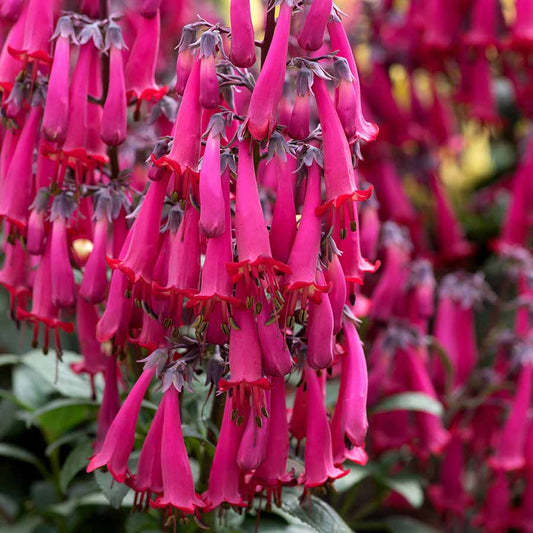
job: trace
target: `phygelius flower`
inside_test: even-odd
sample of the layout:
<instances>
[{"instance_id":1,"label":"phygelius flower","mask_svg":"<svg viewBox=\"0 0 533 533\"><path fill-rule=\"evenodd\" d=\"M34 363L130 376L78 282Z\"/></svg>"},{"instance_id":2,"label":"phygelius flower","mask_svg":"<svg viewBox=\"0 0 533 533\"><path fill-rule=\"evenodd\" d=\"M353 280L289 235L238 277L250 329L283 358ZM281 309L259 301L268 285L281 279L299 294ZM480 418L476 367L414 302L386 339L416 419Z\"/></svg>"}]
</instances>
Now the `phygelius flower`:
<instances>
[{"instance_id":1,"label":"phygelius flower","mask_svg":"<svg viewBox=\"0 0 533 533\"><path fill-rule=\"evenodd\" d=\"M221 172L220 139L224 135L226 123L222 115L218 114L212 116L207 130L208 135L200 173L199 191L200 199L200 227L205 235L210 238L220 237L225 232L225 200L222 189Z\"/></svg>"},{"instance_id":2,"label":"phygelius flower","mask_svg":"<svg viewBox=\"0 0 533 533\"><path fill-rule=\"evenodd\" d=\"M284 287L285 307L283 314L286 323L294 315L299 299L302 310L306 308L308 299L319 302L321 298L321 294L327 291L327 286L321 286L316 283L316 274L321 238L321 219L315 213L320 204L321 169L320 165L322 161L321 151L311 146L303 162L307 161L307 178L304 204L299 226L289 256L288 263L291 273L285 276L283 283Z\"/></svg>"},{"instance_id":3,"label":"phygelius flower","mask_svg":"<svg viewBox=\"0 0 533 533\"><path fill-rule=\"evenodd\" d=\"M323 45L325 32L331 12L333 3L332 0L315 0L311 5L306 15L302 28L298 37L298 44L306 50L312 51L316 51Z\"/></svg>"},{"instance_id":4,"label":"phygelius flower","mask_svg":"<svg viewBox=\"0 0 533 533\"><path fill-rule=\"evenodd\" d=\"M525 464L525 458L524 454L527 431L527 426L525 423L531 403L531 396L533 388L533 366L529 361L521 365L515 396L511 404L508 417L501 431L495 454L490 460L491 466L496 469L501 469L505 471L516 470L523 468ZM523 344L527 346L527 342Z\"/></svg>"},{"instance_id":5,"label":"phygelius flower","mask_svg":"<svg viewBox=\"0 0 533 533\"><path fill-rule=\"evenodd\" d=\"M45 136L49 141L61 143L65 140L67 132L69 103L69 78L70 56L70 44L71 40L75 40L74 28L69 17L61 17L57 24L55 36L57 36L53 62L49 79L46 103L43 119L42 130Z\"/></svg>"},{"instance_id":6,"label":"phygelius flower","mask_svg":"<svg viewBox=\"0 0 533 533\"><path fill-rule=\"evenodd\" d=\"M216 31L205 31L200 38L200 44L198 56L200 63L200 80L199 101L202 107L208 109L212 109L217 107L220 99L219 94L219 88L215 60L217 50L220 45L220 34Z\"/></svg>"},{"instance_id":7,"label":"phygelius flower","mask_svg":"<svg viewBox=\"0 0 533 533\"><path fill-rule=\"evenodd\" d=\"M158 8L152 17L141 16L137 18L136 36L127 61L124 72L127 101L136 101L136 107L138 111L143 100L150 102L158 102L166 93L168 89L165 85L160 88L155 81L155 69L159 50L160 30L160 12Z\"/></svg>"},{"instance_id":8,"label":"phygelius flower","mask_svg":"<svg viewBox=\"0 0 533 533\"><path fill-rule=\"evenodd\" d=\"M281 6L270 47L252 94L245 122L245 126L253 138L260 140L270 137L277 123L277 110L281 97L285 78L286 62L290 32L290 27L292 8L289 0L284 0Z\"/></svg>"},{"instance_id":9,"label":"phygelius flower","mask_svg":"<svg viewBox=\"0 0 533 533\"><path fill-rule=\"evenodd\" d=\"M251 14L250 5L250 0L231 0L230 5L231 43L230 60L236 66L242 68L247 68L252 66L256 60L254 31Z\"/></svg>"},{"instance_id":10,"label":"phygelius flower","mask_svg":"<svg viewBox=\"0 0 533 533\"><path fill-rule=\"evenodd\" d=\"M175 508L186 514L193 514L204 507L204 503L194 490L194 482L187 452L183 438L179 408L179 397L178 392L172 384L164 393L162 402L164 406L164 418L162 431L161 456L162 483L163 487L162 495L156 498L151 506L166 508Z\"/></svg>"},{"instance_id":11,"label":"phygelius flower","mask_svg":"<svg viewBox=\"0 0 533 533\"><path fill-rule=\"evenodd\" d=\"M203 497L206 502L206 511L210 511L224 502L237 507L244 507L248 504L243 500L240 490L241 479L242 475L236 460L240 442L245 428L242 420L234 418L231 398L226 396L223 418L218 442L210 471L208 490L204 493Z\"/></svg>"},{"instance_id":12,"label":"phygelius flower","mask_svg":"<svg viewBox=\"0 0 533 533\"><path fill-rule=\"evenodd\" d=\"M341 364L341 378L339 394L331 424L334 464L342 464L345 458L353 459L350 453L353 448L363 448L368 425L366 406L368 387L368 378L366 362L361 341L355 325L352 321L346 319L343 327L344 337L343 351L340 356Z\"/></svg>"},{"instance_id":13,"label":"phygelius flower","mask_svg":"<svg viewBox=\"0 0 533 533\"><path fill-rule=\"evenodd\" d=\"M324 177L326 193L326 201L316 212L321 214L330 207L334 207L338 215L341 231L345 231L348 219L351 230L355 232L355 201L368 199L372 193L372 187L364 191L359 190L356 183L355 173L352 163L351 151L339 117L330 97L324 80L316 77L313 86L322 132L322 146L324 157Z\"/></svg>"},{"instance_id":14,"label":"phygelius flower","mask_svg":"<svg viewBox=\"0 0 533 533\"><path fill-rule=\"evenodd\" d=\"M313 369L306 367L305 372L305 379L307 391L307 423L305 453L305 472L301 475L299 482L304 484L306 488L315 487L343 476L348 472L334 466L333 459L331 434L319 378Z\"/></svg>"},{"instance_id":15,"label":"phygelius flower","mask_svg":"<svg viewBox=\"0 0 533 533\"><path fill-rule=\"evenodd\" d=\"M361 97L361 89L358 72L351 46L345 29L340 21L332 20L328 24L328 32L330 37L331 47L331 51L338 51L338 56L345 59L348 63L353 78L352 82L353 88L353 108L355 115L355 121L356 137L365 141L374 141L379 133L379 129L376 124L367 121L363 115Z\"/></svg>"},{"instance_id":16,"label":"phygelius flower","mask_svg":"<svg viewBox=\"0 0 533 533\"><path fill-rule=\"evenodd\" d=\"M175 90L179 95L183 95L187 84L188 79L192 70L195 59L191 46L196 40L196 29L192 26L188 25L183 28L181 38L178 47L178 55L176 67L176 81Z\"/></svg>"},{"instance_id":17,"label":"phygelius flower","mask_svg":"<svg viewBox=\"0 0 533 533\"><path fill-rule=\"evenodd\" d=\"M156 367L152 366L145 369L129 393L108 431L101 449L92 457L87 468L87 472L91 472L105 465L117 482L123 483L130 474L128 466L128 459L133 449L135 437L135 429L143 398L156 371Z\"/></svg>"},{"instance_id":18,"label":"phygelius flower","mask_svg":"<svg viewBox=\"0 0 533 533\"><path fill-rule=\"evenodd\" d=\"M277 272L289 273L290 269L283 263L274 259L272 255L268 231L266 227L258 192L250 141L242 139L239 143L239 154L235 208L235 227L238 262L228 265L228 270L232 275L234 281L244 278L249 287L251 279L257 279L262 286L273 292L278 289ZM254 282L251 289L254 293L258 290Z\"/></svg>"},{"instance_id":19,"label":"phygelius flower","mask_svg":"<svg viewBox=\"0 0 533 533\"><path fill-rule=\"evenodd\" d=\"M293 106L289 123L287 128L287 132L291 138L301 140L305 139L309 135L310 119L310 99L311 89L313 82L313 73L309 68L302 66L299 70L296 77L295 88L295 101Z\"/></svg>"},{"instance_id":20,"label":"phygelius flower","mask_svg":"<svg viewBox=\"0 0 533 533\"><path fill-rule=\"evenodd\" d=\"M102 139L107 145L116 146L120 144L125 140L127 132L127 109L126 90L122 55L122 51L125 46L120 28L115 22L110 22L106 36L107 41L105 46L108 48L110 57L110 68L108 92L104 106L102 120Z\"/></svg>"}]
</instances>

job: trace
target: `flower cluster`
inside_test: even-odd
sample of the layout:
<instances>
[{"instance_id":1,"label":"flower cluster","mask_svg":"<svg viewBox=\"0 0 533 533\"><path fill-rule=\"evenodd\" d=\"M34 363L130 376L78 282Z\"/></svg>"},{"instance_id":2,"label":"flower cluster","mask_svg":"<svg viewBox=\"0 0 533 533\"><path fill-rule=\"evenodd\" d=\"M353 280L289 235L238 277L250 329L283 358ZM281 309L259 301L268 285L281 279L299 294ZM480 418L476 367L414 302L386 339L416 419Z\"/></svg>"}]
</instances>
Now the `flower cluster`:
<instances>
[{"instance_id":1,"label":"flower cluster","mask_svg":"<svg viewBox=\"0 0 533 533\"><path fill-rule=\"evenodd\" d=\"M346 32L331 1L321 0L308 5L287 0L269 5L259 68L249 2L231 1L231 28L204 20L183 27L172 90L155 82L162 20L159 2L144 0L139 9L117 17L93 2L83 2L81 13L56 13L56 2L46 0L21 7L2 51L3 118L0 214L6 237L0 283L11 292L13 318L34 324L34 344L38 345L40 326L44 327L43 351L48 351L50 332L54 332L57 355L61 357L59 331L73 332L73 314L84 359L74 370L106 376L94 453L87 471L103 467L135 490L137 504L163 508L171 515L197 515L225 504L245 508L259 493L280 504L282 486L302 484L308 490L345 475L344 460L365 463L367 369L353 309L365 276L380 266L362 257L358 205L372 195L372 186L362 190L354 165L360 157L360 145L375 139L379 129L363 117L359 78ZM181 426L179 402L202 372L225 407L206 492L197 495ZM163 397L144 441L136 468L129 465L141 403L153 381L159 382ZM120 407L117 371L126 354L146 352L144 369ZM342 375L338 397L331 418L325 406L325 379L334 370ZM301 471L288 465L290 436L306 445ZM286 379L290 375L298 377L294 405L288 417ZM295 86L294 100L283 89Z\"/></svg>"}]
</instances>

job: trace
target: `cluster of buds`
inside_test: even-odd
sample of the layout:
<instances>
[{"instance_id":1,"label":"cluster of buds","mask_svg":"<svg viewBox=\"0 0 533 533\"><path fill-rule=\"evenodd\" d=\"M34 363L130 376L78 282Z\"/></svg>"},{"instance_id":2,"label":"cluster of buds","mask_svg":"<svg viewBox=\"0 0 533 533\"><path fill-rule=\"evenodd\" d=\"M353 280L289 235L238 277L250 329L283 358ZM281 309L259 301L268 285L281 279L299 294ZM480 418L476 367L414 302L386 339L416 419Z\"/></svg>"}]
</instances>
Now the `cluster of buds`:
<instances>
[{"instance_id":1,"label":"cluster of buds","mask_svg":"<svg viewBox=\"0 0 533 533\"><path fill-rule=\"evenodd\" d=\"M0 212L4 226L4 260L0 282L11 293L13 318L34 324L34 344L38 346L40 325L44 325L43 351L48 351L50 331L54 331L56 352L61 357L59 331L72 332L74 315L83 358L74 371L106 376L95 449L87 470L106 467L117 481L135 489L137 504L163 508L171 515L197 515L225 504L245 508L260 493L279 504L283 486L302 484L307 491L345 475L344 460L365 463L367 370L354 316L357 297L366 275L380 266L362 257L358 205L372 195L372 187L362 190L355 167L362 144L376 139L378 128L363 118L359 78L346 32L331 1L316 0L310 6L287 0L268 6L267 25L259 62L248 0L231 1L231 28L201 20L183 28L172 89L156 84L161 19L159 2L143 0L139 13L109 16L107 7L83 1L81 13L55 14L55 1L30 2L19 12L3 46L0 75L3 89ZM225 408L206 493L197 495L182 431L179 402L203 372ZM159 381L162 399L143 444L136 470L128 467L142 400L153 381ZM126 354L143 354L144 369L120 407L117 370ZM325 409L325 383L335 368L341 375L339 394L333 413ZM288 411L286 381L290 375L298 377L294 406ZM288 459L301 451L302 469L289 468ZM298 45L289 46L291 35L298 35ZM297 452L290 447L291 436L298 442Z\"/></svg>"}]
</instances>

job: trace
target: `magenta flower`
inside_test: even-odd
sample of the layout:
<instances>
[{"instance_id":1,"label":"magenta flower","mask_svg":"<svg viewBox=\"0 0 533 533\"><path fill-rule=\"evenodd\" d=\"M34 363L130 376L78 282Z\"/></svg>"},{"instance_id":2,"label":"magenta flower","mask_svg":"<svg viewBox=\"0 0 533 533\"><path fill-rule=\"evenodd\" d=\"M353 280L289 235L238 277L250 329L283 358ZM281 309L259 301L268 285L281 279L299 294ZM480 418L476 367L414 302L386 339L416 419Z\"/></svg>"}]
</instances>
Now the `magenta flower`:
<instances>
[{"instance_id":1,"label":"magenta flower","mask_svg":"<svg viewBox=\"0 0 533 533\"><path fill-rule=\"evenodd\" d=\"M483 507L479 513L474 518L473 522L475 526L481 527L488 533L502 533L509 530L514 524L514 518L512 514L510 486L504 471L497 471L495 477L489 487Z\"/></svg>"},{"instance_id":2,"label":"magenta flower","mask_svg":"<svg viewBox=\"0 0 533 533\"><path fill-rule=\"evenodd\" d=\"M519 50L530 51L533 44L533 17L532 2L529 0L517 0L515 8L516 10L516 17L511 31L512 45Z\"/></svg>"},{"instance_id":3,"label":"magenta flower","mask_svg":"<svg viewBox=\"0 0 533 533\"><path fill-rule=\"evenodd\" d=\"M224 502L237 507L245 507L247 503L243 499L240 489L242 475L236 460L241 440L245 427L242 419L238 418L234 421L233 412L233 403L230 397L226 394L225 406L219 438L210 472L208 488L203 497L206 503L206 512L214 509Z\"/></svg>"},{"instance_id":4,"label":"magenta flower","mask_svg":"<svg viewBox=\"0 0 533 533\"><path fill-rule=\"evenodd\" d=\"M320 204L320 192L321 170L319 164L321 153L312 147L309 153L312 157L308 167L306 189L303 209L300 222L288 260L288 266L291 271L284 279L284 295L286 302L284 313L285 322L294 314L299 299L301 308L305 309L308 299L320 302L322 292L327 292L327 287L318 285L316 279L317 262L320 249L321 233L321 220L315 213Z\"/></svg>"},{"instance_id":5,"label":"magenta flower","mask_svg":"<svg viewBox=\"0 0 533 533\"><path fill-rule=\"evenodd\" d=\"M79 335L80 351L83 357L82 361L72 364L73 371L77 373L87 373L91 378L91 382L93 385L94 377L98 372L103 372L107 366L106 357L102 350L100 342L96 338L96 327L99 317L96 307L83 299L78 297L76 300L76 327Z\"/></svg>"},{"instance_id":6,"label":"magenta flower","mask_svg":"<svg viewBox=\"0 0 533 533\"><path fill-rule=\"evenodd\" d=\"M319 50L323 44L326 28L331 12L333 3L332 0L318 0L313 2L306 15L302 28L298 37L298 43L303 49L311 51Z\"/></svg>"},{"instance_id":7,"label":"magenta flower","mask_svg":"<svg viewBox=\"0 0 533 533\"><path fill-rule=\"evenodd\" d=\"M168 507L178 509L185 514L193 514L206 505L195 492L192 473L183 438L179 408L179 394L172 384L165 392L163 396L164 409L163 434L161 446L161 464L163 487L162 495L158 496L151 505L155 507Z\"/></svg>"},{"instance_id":8,"label":"magenta flower","mask_svg":"<svg viewBox=\"0 0 533 533\"><path fill-rule=\"evenodd\" d=\"M463 517L473 502L471 497L465 489L463 480L465 464L464 455L464 447L462 437L459 429L452 432L450 441L445 449L440 469L440 483L429 487L428 493L431 500L436 509L445 516L450 512L457 516Z\"/></svg>"},{"instance_id":9,"label":"magenta flower","mask_svg":"<svg viewBox=\"0 0 533 533\"><path fill-rule=\"evenodd\" d=\"M45 136L49 141L61 143L65 140L67 134L69 101L69 78L70 56L70 43L71 39L75 39L74 29L70 18L66 17L62 17L58 22L56 31L57 37L53 62L49 79L46 103L43 120L42 129Z\"/></svg>"},{"instance_id":10,"label":"magenta flower","mask_svg":"<svg viewBox=\"0 0 533 533\"><path fill-rule=\"evenodd\" d=\"M161 402L153 419L143 444L139 458L136 475L126 481L136 492L138 504L142 505L143 498L146 498L146 504L150 501L152 493L158 494L162 494L163 490L163 478L161 460L161 448L163 437L163 430L165 407L165 402Z\"/></svg>"},{"instance_id":11,"label":"magenta flower","mask_svg":"<svg viewBox=\"0 0 533 533\"><path fill-rule=\"evenodd\" d=\"M205 235L210 238L220 237L225 232L225 202L226 202L222 188L220 146L220 140L221 136L225 136L225 121L221 115L216 114L211 117L208 129L208 135L200 173L199 191L200 199L200 227Z\"/></svg>"},{"instance_id":12,"label":"magenta flower","mask_svg":"<svg viewBox=\"0 0 533 533\"><path fill-rule=\"evenodd\" d=\"M333 458L335 464L342 464L346 454L346 443L350 442L349 448L363 448L368 427L366 408L368 382L367 367L362 345L355 325L349 320L345 320L343 329L344 335L344 350L340 357L341 361L341 380L338 398L331 424L331 428L333 447Z\"/></svg>"},{"instance_id":13,"label":"magenta flower","mask_svg":"<svg viewBox=\"0 0 533 533\"><path fill-rule=\"evenodd\" d=\"M157 368L153 366L145 369L131 390L110 427L101 448L91 459L87 468L87 472L91 472L105 465L117 482L122 483L126 478L131 476L128 466L128 460L134 445L136 423L144 396Z\"/></svg>"},{"instance_id":14,"label":"magenta flower","mask_svg":"<svg viewBox=\"0 0 533 533\"><path fill-rule=\"evenodd\" d=\"M149 102L158 102L166 93L168 89L165 85L160 88L155 81L155 72L159 49L160 33L160 10L156 8L154 13L150 16L143 15L137 18L136 36L124 70L125 83L127 102L135 101L137 113L143 100Z\"/></svg>"},{"instance_id":15,"label":"magenta flower","mask_svg":"<svg viewBox=\"0 0 533 533\"><path fill-rule=\"evenodd\" d=\"M92 250L85 268L79 294L89 302L94 304L101 303L105 298L108 283L107 280L106 257L108 227L111 216L111 198L106 196L103 190L97 201L95 211L94 237Z\"/></svg>"},{"instance_id":16,"label":"magenta flower","mask_svg":"<svg viewBox=\"0 0 533 533\"><path fill-rule=\"evenodd\" d=\"M294 139L303 140L309 135L310 119L310 99L311 89L313 82L313 75L312 71L304 66L299 69L296 79L295 88L296 89L295 100L291 113L290 120L287 128L287 132L290 137Z\"/></svg>"},{"instance_id":17,"label":"magenta flower","mask_svg":"<svg viewBox=\"0 0 533 533\"><path fill-rule=\"evenodd\" d=\"M333 334L337 335L340 331L342 327L344 309L347 299L347 292L346 281L341 263L338 255L333 253L327 269L324 273L326 283L330 288L327 297L329 300L333 314Z\"/></svg>"},{"instance_id":18,"label":"magenta flower","mask_svg":"<svg viewBox=\"0 0 533 533\"><path fill-rule=\"evenodd\" d=\"M177 49L179 50L176 67L176 81L175 90L179 95L183 95L194 64L195 64L195 58L191 46L196 40L196 30L191 26L188 25L183 28L180 42Z\"/></svg>"},{"instance_id":19,"label":"magenta flower","mask_svg":"<svg viewBox=\"0 0 533 533\"><path fill-rule=\"evenodd\" d=\"M471 15L471 21L469 29L463 37L465 44L476 47L485 48L489 46L498 44L498 23L500 22L501 14L500 3L496 0L476 0L472 8Z\"/></svg>"},{"instance_id":20,"label":"magenta flower","mask_svg":"<svg viewBox=\"0 0 533 533\"><path fill-rule=\"evenodd\" d=\"M25 233L28 217L28 213L32 198L33 174L32 170L33 160L33 150L36 140L42 109L41 105L36 105L31 108L19 137L8 168L3 181L0 186L1 193L0 198L0 216L6 219L22 233Z\"/></svg>"},{"instance_id":21,"label":"magenta flower","mask_svg":"<svg viewBox=\"0 0 533 533\"><path fill-rule=\"evenodd\" d=\"M208 109L215 109L219 104L220 100L217 73L215 63L215 57L221 39L219 33L215 31L206 31L200 38L200 45L198 57L200 64L200 79L199 102L202 107Z\"/></svg>"},{"instance_id":22,"label":"magenta flower","mask_svg":"<svg viewBox=\"0 0 533 533\"><path fill-rule=\"evenodd\" d=\"M258 279L262 285L270 290L277 290L278 284L276 277L277 272L289 273L290 269L283 263L273 258L268 233L263 215L256 182L253 160L250 151L250 141L244 140L239 142L239 155L235 209L235 227L238 262L228 265L228 271L232 274L233 282L243 278L249 287L251 279ZM252 294L257 293L257 288L252 288Z\"/></svg>"},{"instance_id":23,"label":"magenta flower","mask_svg":"<svg viewBox=\"0 0 533 533\"><path fill-rule=\"evenodd\" d=\"M332 52L338 50L339 57L344 58L348 63L353 78L352 82L353 88L350 98L353 98L353 108L355 115L355 121L356 137L366 141L371 141L375 140L379 132L377 125L367 121L363 115L361 97L361 89L358 71L349 41L345 30L341 22L331 20L328 24L328 31L330 38Z\"/></svg>"},{"instance_id":24,"label":"magenta flower","mask_svg":"<svg viewBox=\"0 0 533 533\"><path fill-rule=\"evenodd\" d=\"M252 66L256 60L254 30L251 17L250 0L231 0L230 5L231 43L230 61L236 66L242 68L247 68Z\"/></svg>"},{"instance_id":25,"label":"magenta flower","mask_svg":"<svg viewBox=\"0 0 533 533\"><path fill-rule=\"evenodd\" d=\"M511 403L509 415L501 431L495 454L490 460L491 466L496 469L501 469L505 471L517 470L523 468L525 464L525 459L524 455L527 432L527 426L525 423L531 403L531 396L533 385L533 366L529 363L525 363L521 367L515 396Z\"/></svg>"},{"instance_id":26,"label":"magenta flower","mask_svg":"<svg viewBox=\"0 0 533 533\"><path fill-rule=\"evenodd\" d=\"M324 158L324 176L326 192L326 202L317 210L317 214L321 214L330 207L334 208L338 214L341 230L346 231L346 217L349 221L351 229L355 230L356 217L354 201L364 200L369 198L372 193L371 187L365 191L359 190L356 183L355 172L352 166L352 158L350 148L338 115L328 93L324 80L316 77L313 85L322 131L322 146Z\"/></svg>"},{"instance_id":27,"label":"magenta flower","mask_svg":"<svg viewBox=\"0 0 533 533\"><path fill-rule=\"evenodd\" d=\"M110 75L108 91L104 107L102 119L102 139L107 145L116 146L124 142L127 132L127 109L126 90L122 55L122 51L125 46L120 28L117 24L111 22L107 30L107 39L106 46L109 50L110 62Z\"/></svg>"},{"instance_id":28,"label":"magenta flower","mask_svg":"<svg viewBox=\"0 0 533 533\"><path fill-rule=\"evenodd\" d=\"M334 466L332 451L332 440L319 378L314 370L306 366L305 374L307 393L307 422L305 456L305 471L298 480L308 488L315 487L343 476L349 472Z\"/></svg>"},{"instance_id":29,"label":"magenta flower","mask_svg":"<svg viewBox=\"0 0 533 533\"><path fill-rule=\"evenodd\" d=\"M241 439L237 455L237 464L244 474L251 472L259 467L267 455L267 447L270 425L270 415L259 420L253 411L248 410L247 417L244 422L245 426ZM270 398L271 394L269 390L266 390L263 411L270 413Z\"/></svg>"},{"instance_id":30,"label":"magenta flower","mask_svg":"<svg viewBox=\"0 0 533 533\"><path fill-rule=\"evenodd\" d=\"M272 381L272 389L270 393L269 430L266 447L268 451L264 459L253 475L249 483L255 486L253 491L266 490L266 498L268 503L273 498L277 505L281 505L281 494L282 486L290 482L292 478L291 474L287 472L287 465L289 445L289 437L285 393L285 382L283 377L274 377Z\"/></svg>"},{"instance_id":31,"label":"magenta flower","mask_svg":"<svg viewBox=\"0 0 533 533\"><path fill-rule=\"evenodd\" d=\"M254 139L260 140L270 137L277 123L277 109L281 98L285 76L287 52L290 34L290 27L292 8L287 0L285 0L281 5L279 14L270 47L251 97L246 118L244 125Z\"/></svg>"}]
</instances>

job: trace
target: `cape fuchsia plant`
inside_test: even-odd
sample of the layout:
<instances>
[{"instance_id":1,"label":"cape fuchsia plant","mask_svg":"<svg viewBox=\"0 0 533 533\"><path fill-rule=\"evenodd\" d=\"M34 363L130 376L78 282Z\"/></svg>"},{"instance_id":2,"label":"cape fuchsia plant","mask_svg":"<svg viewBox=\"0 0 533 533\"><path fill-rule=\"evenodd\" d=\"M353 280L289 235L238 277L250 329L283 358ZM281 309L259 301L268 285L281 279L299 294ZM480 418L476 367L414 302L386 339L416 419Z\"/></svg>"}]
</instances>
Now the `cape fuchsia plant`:
<instances>
[{"instance_id":1,"label":"cape fuchsia plant","mask_svg":"<svg viewBox=\"0 0 533 533\"><path fill-rule=\"evenodd\" d=\"M359 495L357 508L346 511L356 525L377 509L415 506L401 481L424 478L420 496L451 532L475 526L487 531L533 531L532 306L531 217L533 142L522 138L523 156L503 184L487 185L468 206L480 220L491 203L505 211L498 228L471 239L482 224L466 226L446 170L463 165L471 126L497 138L506 126L492 82L504 72L515 95L514 106L526 117L533 116L530 98L533 2L517 0L514 21L494 1L358 2L346 6L349 18L330 0L272 0L263 4L264 24L254 27L250 0L230 0L227 26L208 7L149 0L126 3L85 0L72 12L53 0L0 1L1 37L0 216L3 234L0 282L9 294L11 317L17 325L31 325L33 346L47 353L53 344L59 362L65 337L76 332L81 356L71 370L87 376L99 405L84 471L107 474L133 492L135 510L160 509L166 526L208 527L234 513L285 512L284 504L297 492L302 509L312 509L319 493L338 503L352 478L375 480L377 506ZM201 441L186 423L191 398L199 399L210 412ZM491 264L481 273L478 262L486 256L497 263L504 290L492 292ZM368 53L354 54L353 45L364 41Z\"/></svg>"}]
</instances>

